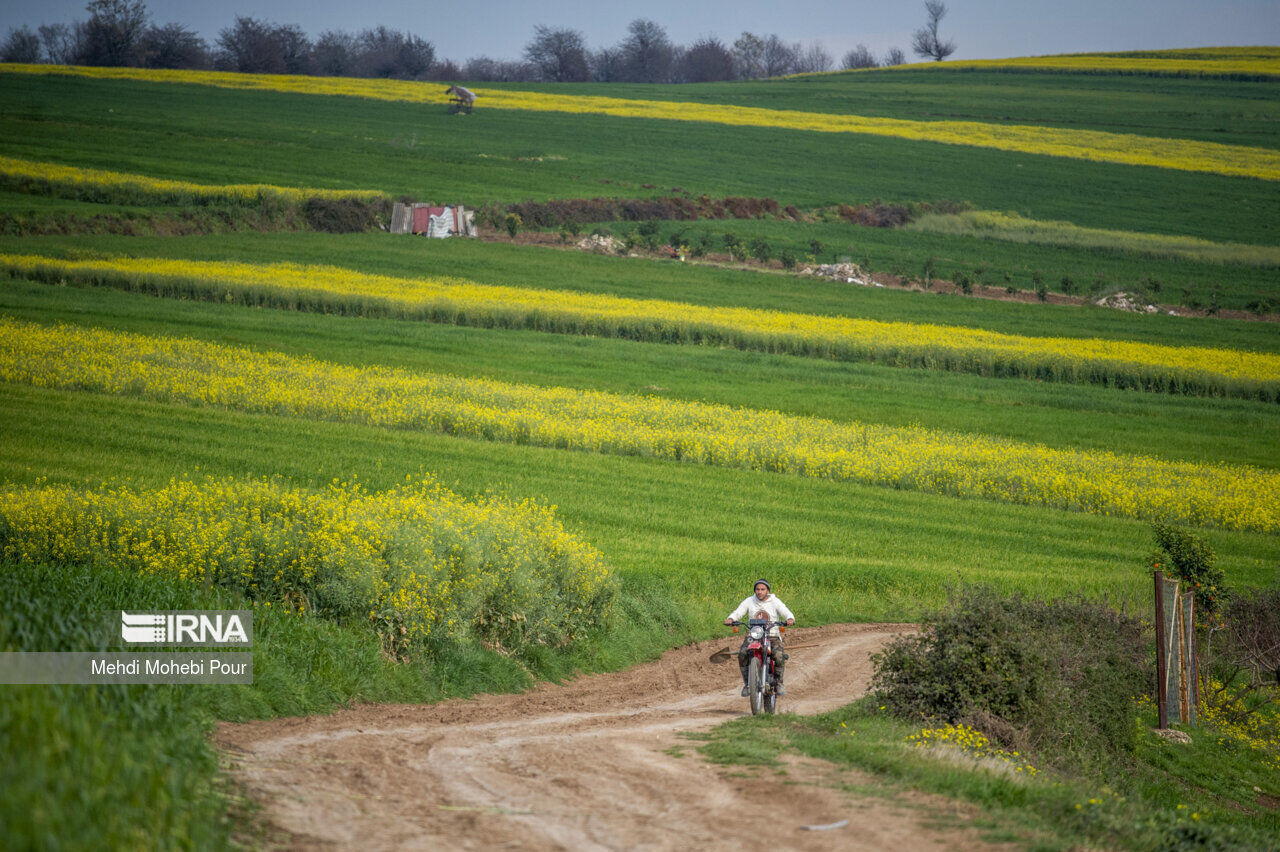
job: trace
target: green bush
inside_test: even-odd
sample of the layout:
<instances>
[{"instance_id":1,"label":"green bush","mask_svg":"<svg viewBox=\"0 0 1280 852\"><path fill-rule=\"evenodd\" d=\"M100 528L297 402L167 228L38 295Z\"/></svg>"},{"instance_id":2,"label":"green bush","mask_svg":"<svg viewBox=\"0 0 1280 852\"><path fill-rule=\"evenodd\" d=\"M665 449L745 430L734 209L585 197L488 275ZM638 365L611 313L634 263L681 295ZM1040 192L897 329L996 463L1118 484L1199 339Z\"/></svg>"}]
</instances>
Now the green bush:
<instances>
[{"instance_id":1,"label":"green bush","mask_svg":"<svg viewBox=\"0 0 1280 852\"><path fill-rule=\"evenodd\" d=\"M1268 297L1264 297L1252 300L1245 305L1246 309L1252 312L1260 315L1264 315L1280 311L1280 301L1274 300Z\"/></svg>"},{"instance_id":2,"label":"green bush","mask_svg":"<svg viewBox=\"0 0 1280 852\"><path fill-rule=\"evenodd\" d=\"M639 242L646 248L650 250L655 250L659 244L659 236L658 236L660 224L659 220L648 220L641 223L638 227Z\"/></svg>"},{"instance_id":3,"label":"green bush","mask_svg":"<svg viewBox=\"0 0 1280 852\"><path fill-rule=\"evenodd\" d=\"M935 258L929 257L924 262L922 269L922 281L926 289L931 288L936 271L936 263Z\"/></svg>"},{"instance_id":4,"label":"green bush","mask_svg":"<svg viewBox=\"0 0 1280 852\"><path fill-rule=\"evenodd\" d=\"M1151 525L1159 549L1152 555L1152 567L1182 580L1182 591L1194 591L1197 612L1211 619L1218 611L1224 575L1222 569L1216 566L1214 552L1204 540L1190 531L1168 524L1158 522Z\"/></svg>"},{"instance_id":5,"label":"green bush","mask_svg":"<svg viewBox=\"0 0 1280 852\"><path fill-rule=\"evenodd\" d=\"M746 257L746 250L738 237L730 232L723 235L723 242L732 259L740 259Z\"/></svg>"},{"instance_id":6,"label":"green bush","mask_svg":"<svg viewBox=\"0 0 1280 852\"><path fill-rule=\"evenodd\" d=\"M768 241L760 237L752 239L750 246L750 251L752 256L760 262L766 262L772 257L772 248Z\"/></svg>"},{"instance_id":7,"label":"green bush","mask_svg":"<svg viewBox=\"0 0 1280 852\"><path fill-rule=\"evenodd\" d=\"M1096 602L1073 598L1046 602L1018 595L1008 597L988 587L968 587L954 594L948 608L926 617L920 634L899 638L874 657L873 688L880 703L895 714L907 718L969 724L1009 747L1036 750L1052 762L1080 766L1105 763L1113 756L1133 752L1138 719L1134 696L1147 690L1152 680L1146 646L1138 623Z\"/></svg>"}]
</instances>

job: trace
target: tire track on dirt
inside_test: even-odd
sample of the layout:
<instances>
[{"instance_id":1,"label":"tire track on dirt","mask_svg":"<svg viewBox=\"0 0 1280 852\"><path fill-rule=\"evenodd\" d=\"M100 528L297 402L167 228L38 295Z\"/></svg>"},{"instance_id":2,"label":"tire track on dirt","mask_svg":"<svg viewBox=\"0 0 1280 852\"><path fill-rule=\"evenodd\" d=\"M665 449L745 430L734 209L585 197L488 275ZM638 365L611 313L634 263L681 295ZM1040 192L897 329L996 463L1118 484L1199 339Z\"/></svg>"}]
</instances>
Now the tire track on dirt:
<instances>
[{"instance_id":1,"label":"tire track on dirt","mask_svg":"<svg viewBox=\"0 0 1280 852\"><path fill-rule=\"evenodd\" d=\"M708 656L727 642L719 638L672 650L658 660L621 672L581 677L562 685L544 684L518 695L487 695L429 705L362 705L330 715L219 725L215 741L231 758L231 774L263 805L266 820L288 836L291 848L421 849L441 842L462 849L730 849L761 836L794 849L980 849L971 832L926 830L919 800L909 809L880 799L852 798L832 786L854 775L818 761L791 761L786 774L713 765L677 748L690 746L678 733L703 730L748 712L735 664L712 665ZM819 644L793 653L781 710L812 714L841 706L866 692L871 674L870 654L911 625L833 625L792 631L792 644ZM829 824L845 818L850 826L823 832L801 831L801 826Z\"/></svg>"}]
</instances>

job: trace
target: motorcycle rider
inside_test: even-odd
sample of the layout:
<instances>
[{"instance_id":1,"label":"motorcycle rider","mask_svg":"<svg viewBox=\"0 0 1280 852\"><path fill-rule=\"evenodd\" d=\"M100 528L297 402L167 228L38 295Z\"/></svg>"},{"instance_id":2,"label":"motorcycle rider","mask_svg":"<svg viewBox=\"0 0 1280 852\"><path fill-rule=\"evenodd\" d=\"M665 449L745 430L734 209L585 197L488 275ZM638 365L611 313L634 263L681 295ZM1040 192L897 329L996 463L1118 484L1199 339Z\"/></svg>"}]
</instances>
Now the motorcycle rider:
<instances>
[{"instance_id":1,"label":"motorcycle rider","mask_svg":"<svg viewBox=\"0 0 1280 852\"><path fill-rule=\"evenodd\" d=\"M759 578L754 585L754 593L745 599L725 620L725 625L730 625L735 621L740 621L749 611L752 617L780 622L784 621L787 626L794 624L794 616L787 606L771 592L770 582ZM776 626L769 631L772 642L771 656L775 664L775 685L777 696L785 696L783 678L786 658L780 632ZM737 653L743 682L742 695L748 697L748 670L751 656L748 650L750 636L748 631Z\"/></svg>"}]
</instances>

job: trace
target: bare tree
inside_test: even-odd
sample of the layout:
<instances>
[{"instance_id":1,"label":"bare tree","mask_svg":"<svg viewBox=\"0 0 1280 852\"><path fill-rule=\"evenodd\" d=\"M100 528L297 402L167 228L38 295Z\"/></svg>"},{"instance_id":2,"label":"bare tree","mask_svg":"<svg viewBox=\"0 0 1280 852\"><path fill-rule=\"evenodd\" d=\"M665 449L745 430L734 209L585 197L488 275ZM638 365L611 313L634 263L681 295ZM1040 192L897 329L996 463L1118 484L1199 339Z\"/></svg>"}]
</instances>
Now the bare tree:
<instances>
[{"instance_id":1,"label":"bare tree","mask_svg":"<svg viewBox=\"0 0 1280 852\"><path fill-rule=\"evenodd\" d=\"M537 71L531 64L497 60L484 56L469 58L463 66L463 77L470 81L501 82L529 82L537 79Z\"/></svg>"},{"instance_id":2,"label":"bare tree","mask_svg":"<svg viewBox=\"0 0 1280 852\"><path fill-rule=\"evenodd\" d=\"M20 63L29 64L39 62L42 54L41 43L37 34L25 25L19 28L11 28L8 37L0 48L0 61L8 63Z\"/></svg>"},{"instance_id":3,"label":"bare tree","mask_svg":"<svg viewBox=\"0 0 1280 852\"><path fill-rule=\"evenodd\" d=\"M797 51L794 66L794 73L817 73L831 70L833 63L832 57L823 47L820 42L814 41L807 48Z\"/></svg>"},{"instance_id":4,"label":"bare tree","mask_svg":"<svg viewBox=\"0 0 1280 852\"><path fill-rule=\"evenodd\" d=\"M162 27L152 26L144 33L141 43L143 63L147 68L201 68L211 66L211 60L206 42L193 31L178 23L171 23Z\"/></svg>"},{"instance_id":5,"label":"bare tree","mask_svg":"<svg viewBox=\"0 0 1280 852\"><path fill-rule=\"evenodd\" d=\"M738 76L747 79L753 79L763 76L764 61L763 57L764 49L764 43L762 39L750 32L744 31L734 43L733 50L738 69Z\"/></svg>"},{"instance_id":6,"label":"bare tree","mask_svg":"<svg viewBox=\"0 0 1280 852\"><path fill-rule=\"evenodd\" d=\"M877 67L879 63L877 61L866 46L862 44L857 44L855 48L847 52L842 59L842 69L857 69Z\"/></svg>"},{"instance_id":7,"label":"bare tree","mask_svg":"<svg viewBox=\"0 0 1280 852\"><path fill-rule=\"evenodd\" d=\"M140 64L142 38L145 32L148 18L145 4L140 0L90 0L86 7L91 16L84 25L77 60L81 64L99 66L124 66Z\"/></svg>"},{"instance_id":8,"label":"bare tree","mask_svg":"<svg viewBox=\"0 0 1280 852\"><path fill-rule=\"evenodd\" d=\"M470 81L496 81L496 71L497 61L487 56L481 56L468 58L464 63L462 77Z\"/></svg>"},{"instance_id":9,"label":"bare tree","mask_svg":"<svg viewBox=\"0 0 1280 852\"><path fill-rule=\"evenodd\" d=\"M625 74L623 53L620 47L607 47L601 49L590 56L590 77L593 82L617 82L624 79Z\"/></svg>"},{"instance_id":10,"label":"bare tree","mask_svg":"<svg viewBox=\"0 0 1280 852\"><path fill-rule=\"evenodd\" d=\"M891 66L900 65L905 63L905 56L902 50L897 47L892 47L886 54L883 63L886 66Z\"/></svg>"},{"instance_id":11,"label":"bare tree","mask_svg":"<svg viewBox=\"0 0 1280 852\"><path fill-rule=\"evenodd\" d=\"M435 59L434 45L415 35L392 30L383 25L362 31L357 38L359 49L356 65L359 76L415 80L425 78Z\"/></svg>"},{"instance_id":12,"label":"bare tree","mask_svg":"<svg viewBox=\"0 0 1280 852\"><path fill-rule=\"evenodd\" d=\"M282 58L285 73L306 75L312 73L311 60L311 45L308 38L298 25L276 25L271 33Z\"/></svg>"},{"instance_id":13,"label":"bare tree","mask_svg":"<svg viewBox=\"0 0 1280 852\"><path fill-rule=\"evenodd\" d=\"M799 43L788 44L775 34L771 34L763 40L763 76L770 77L785 75L794 72L800 50Z\"/></svg>"},{"instance_id":14,"label":"bare tree","mask_svg":"<svg viewBox=\"0 0 1280 852\"><path fill-rule=\"evenodd\" d=\"M684 53L681 64L681 80L688 82L714 82L734 79L736 70L733 53L716 37L704 37L693 43Z\"/></svg>"},{"instance_id":15,"label":"bare tree","mask_svg":"<svg viewBox=\"0 0 1280 852\"><path fill-rule=\"evenodd\" d=\"M957 50L954 41L942 41L938 34L939 23L947 11L946 5L940 0L926 0L925 5L928 17L926 24L914 32L912 39L912 50L919 56L941 61Z\"/></svg>"},{"instance_id":16,"label":"bare tree","mask_svg":"<svg viewBox=\"0 0 1280 852\"><path fill-rule=\"evenodd\" d=\"M524 48L524 58L536 68L541 80L549 82L583 82L589 78L588 54L583 34L579 31L566 28L554 29L538 24L533 38Z\"/></svg>"},{"instance_id":17,"label":"bare tree","mask_svg":"<svg viewBox=\"0 0 1280 852\"><path fill-rule=\"evenodd\" d=\"M50 63L67 65L74 63L79 52L79 31L84 25L73 26L63 23L38 26L39 37L43 46L45 56Z\"/></svg>"},{"instance_id":18,"label":"bare tree","mask_svg":"<svg viewBox=\"0 0 1280 852\"><path fill-rule=\"evenodd\" d=\"M356 37L344 31L330 30L322 33L316 40L312 49L312 64L316 73L325 76L355 76L359 46Z\"/></svg>"},{"instance_id":19,"label":"bare tree","mask_svg":"<svg viewBox=\"0 0 1280 852\"><path fill-rule=\"evenodd\" d=\"M628 27L628 36L620 45L625 76L628 81L649 83L664 82L670 79L674 50L664 28L651 20L635 19Z\"/></svg>"},{"instance_id":20,"label":"bare tree","mask_svg":"<svg viewBox=\"0 0 1280 852\"><path fill-rule=\"evenodd\" d=\"M462 69L454 60L447 59L437 59L432 65L425 79L436 81L455 81L463 79Z\"/></svg>"},{"instance_id":21,"label":"bare tree","mask_svg":"<svg viewBox=\"0 0 1280 852\"><path fill-rule=\"evenodd\" d=\"M222 67L241 72L254 73L306 73L310 68L310 45L302 31L295 25L278 25L245 16L237 16L233 25L220 31L218 42L220 49L217 64Z\"/></svg>"}]
</instances>

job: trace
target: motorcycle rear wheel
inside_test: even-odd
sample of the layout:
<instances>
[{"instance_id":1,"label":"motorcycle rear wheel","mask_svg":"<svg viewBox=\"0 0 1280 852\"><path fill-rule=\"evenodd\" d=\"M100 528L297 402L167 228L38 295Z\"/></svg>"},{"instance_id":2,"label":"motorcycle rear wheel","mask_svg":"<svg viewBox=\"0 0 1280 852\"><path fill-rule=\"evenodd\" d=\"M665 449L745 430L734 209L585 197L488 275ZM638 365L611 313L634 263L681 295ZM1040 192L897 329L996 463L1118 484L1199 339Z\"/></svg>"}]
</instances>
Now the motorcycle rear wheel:
<instances>
[{"instance_id":1,"label":"motorcycle rear wheel","mask_svg":"<svg viewBox=\"0 0 1280 852\"><path fill-rule=\"evenodd\" d=\"M763 675L761 662L758 657L753 657L749 663L748 674L748 691L751 711L754 716L762 712L764 703L763 686Z\"/></svg>"}]
</instances>

